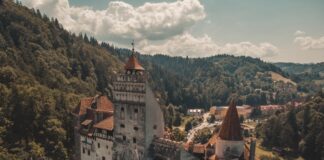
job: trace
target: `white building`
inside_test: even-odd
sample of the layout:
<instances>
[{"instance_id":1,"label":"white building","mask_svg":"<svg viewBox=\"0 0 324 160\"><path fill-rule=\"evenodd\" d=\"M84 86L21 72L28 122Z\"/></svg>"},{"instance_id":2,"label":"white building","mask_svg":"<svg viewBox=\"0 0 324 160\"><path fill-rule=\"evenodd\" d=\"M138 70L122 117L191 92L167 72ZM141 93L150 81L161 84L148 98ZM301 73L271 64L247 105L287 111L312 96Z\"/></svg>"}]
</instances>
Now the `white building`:
<instances>
[{"instance_id":1,"label":"white building","mask_svg":"<svg viewBox=\"0 0 324 160\"><path fill-rule=\"evenodd\" d=\"M187 115L196 116L202 116L204 113L204 109L188 109L187 111Z\"/></svg>"},{"instance_id":2,"label":"white building","mask_svg":"<svg viewBox=\"0 0 324 160\"><path fill-rule=\"evenodd\" d=\"M77 152L76 159L87 160L111 160L113 155L112 151L113 143L113 105L106 96L97 96L95 97L85 98L81 100L79 104L73 113L75 117L75 123L76 121L75 130L75 134L76 148Z\"/></svg>"}]
</instances>

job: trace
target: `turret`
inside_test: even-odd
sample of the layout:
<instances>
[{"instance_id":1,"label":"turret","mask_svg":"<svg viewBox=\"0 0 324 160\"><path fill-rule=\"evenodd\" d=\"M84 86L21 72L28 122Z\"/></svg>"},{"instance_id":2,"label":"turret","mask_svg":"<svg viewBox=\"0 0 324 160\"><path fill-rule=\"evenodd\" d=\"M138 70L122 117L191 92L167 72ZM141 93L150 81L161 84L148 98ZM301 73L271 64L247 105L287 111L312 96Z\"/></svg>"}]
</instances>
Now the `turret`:
<instances>
[{"instance_id":1,"label":"turret","mask_svg":"<svg viewBox=\"0 0 324 160\"><path fill-rule=\"evenodd\" d=\"M132 43L132 53L130 57L129 58L129 59L124 68L125 68L127 74L128 73L134 73L143 72L145 70L138 61L135 54L134 44L134 40Z\"/></svg>"},{"instance_id":2,"label":"turret","mask_svg":"<svg viewBox=\"0 0 324 160\"><path fill-rule=\"evenodd\" d=\"M217 141L216 146L216 152L215 152L218 159L237 159L242 155L244 147L244 143L243 138L241 133L241 129L237 110L235 100L231 100L230 104L222 124Z\"/></svg>"}]
</instances>

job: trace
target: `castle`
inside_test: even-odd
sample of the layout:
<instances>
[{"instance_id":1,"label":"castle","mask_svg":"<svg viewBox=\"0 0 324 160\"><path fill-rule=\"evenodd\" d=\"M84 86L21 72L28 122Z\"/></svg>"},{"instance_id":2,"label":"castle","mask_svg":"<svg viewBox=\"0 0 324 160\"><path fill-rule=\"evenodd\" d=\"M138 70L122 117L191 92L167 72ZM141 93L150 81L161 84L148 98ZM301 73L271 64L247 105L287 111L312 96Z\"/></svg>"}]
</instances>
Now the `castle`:
<instances>
[{"instance_id":1,"label":"castle","mask_svg":"<svg viewBox=\"0 0 324 160\"><path fill-rule=\"evenodd\" d=\"M164 121L162 111L147 81L147 74L145 70L138 61L135 55L134 48L134 42L132 52L122 74L117 75L113 83L112 102L105 96L94 96L96 97L83 98L72 113L74 117L75 151L75 159L88 160L140 160L159 159L164 160L195 159L197 158L191 155L182 143L172 141L164 136ZM219 134L216 139L214 135L211 139L215 139L216 143L210 144L199 149L206 155L208 150L212 150L207 159L225 159L229 153L233 160L243 156L244 142L241 133L241 129L235 104L231 103L224 120Z\"/></svg>"},{"instance_id":2,"label":"castle","mask_svg":"<svg viewBox=\"0 0 324 160\"><path fill-rule=\"evenodd\" d=\"M73 113L75 121L75 136L77 155L76 159L89 160L109 160L113 159L118 160L124 160L133 159L135 160L150 159L149 149L154 137L163 137L164 127L163 113L159 105L154 96L152 91L147 82L147 75L144 68L140 65L135 55L134 46L128 61L125 66L125 72L117 76L113 84L113 103L105 96L98 96L91 98L83 98Z\"/></svg>"}]
</instances>

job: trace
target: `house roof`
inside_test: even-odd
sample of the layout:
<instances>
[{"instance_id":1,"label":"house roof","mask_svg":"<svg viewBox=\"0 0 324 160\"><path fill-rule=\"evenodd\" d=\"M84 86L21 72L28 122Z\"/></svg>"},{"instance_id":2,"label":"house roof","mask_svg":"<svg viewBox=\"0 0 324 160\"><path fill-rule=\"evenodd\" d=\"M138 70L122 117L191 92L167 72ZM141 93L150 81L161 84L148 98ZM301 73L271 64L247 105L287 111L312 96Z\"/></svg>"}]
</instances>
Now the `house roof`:
<instances>
[{"instance_id":1,"label":"house roof","mask_svg":"<svg viewBox=\"0 0 324 160\"><path fill-rule=\"evenodd\" d=\"M243 140L241 133L241 128L239 120L239 118L236 106L235 100L231 100L230 105L228 109L224 119L219 133L219 137L224 140L239 141Z\"/></svg>"},{"instance_id":2,"label":"house roof","mask_svg":"<svg viewBox=\"0 0 324 160\"><path fill-rule=\"evenodd\" d=\"M141 65L137 59L135 55L136 54L132 54L129 58L127 64L126 62L125 69L128 70L136 70L143 71L145 70Z\"/></svg>"},{"instance_id":3,"label":"house roof","mask_svg":"<svg viewBox=\"0 0 324 160\"><path fill-rule=\"evenodd\" d=\"M93 99L93 97L89 97L81 99L78 105L77 106L73 111L73 113L74 113L78 115L82 115L86 113L86 108L91 105L91 103Z\"/></svg>"},{"instance_id":4,"label":"house roof","mask_svg":"<svg viewBox=\"0 0 324 160\"><path fill-rule=\"evenodd\" d=\"M111 101L105 96L96 96L94 97L89 97L81 99L79 103L75 109L74 109L73 113L78 115L82 115L86 114L86 112L87 108L91 108L94 103L95 107L95 110L101 112L113 112L113 105Z\"/></svg>"},{"instance_id":5,"label":"house roof","mask_svg":"<svg viewBox=\"0 0 324 160\"><path fill-rule=\"evenodd\" d=\"M109 131L113 130L113 125L114 121L113 116L110 116L108 117L94 125L94 128L97 128L107 130L111 130Z\"/></svg>"}]
</instances>

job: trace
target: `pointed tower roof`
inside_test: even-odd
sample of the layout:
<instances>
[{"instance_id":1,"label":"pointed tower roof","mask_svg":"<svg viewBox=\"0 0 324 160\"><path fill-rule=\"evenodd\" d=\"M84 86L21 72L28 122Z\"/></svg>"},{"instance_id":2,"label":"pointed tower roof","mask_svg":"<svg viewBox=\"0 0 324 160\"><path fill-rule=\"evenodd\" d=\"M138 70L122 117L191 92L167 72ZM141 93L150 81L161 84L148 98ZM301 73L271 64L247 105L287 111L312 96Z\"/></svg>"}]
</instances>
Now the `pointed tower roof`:
<instances>
[{"instance_id":1,"label":"pointed tower roof","mask_svg":"<svg viewBox=\"0 0 324 160\"><path fill-rule=\"evenodd\" d=\"M125 66L125 69L128 70L137 70L141 71L145 70L141 65L137 59L135 55L134 46L134 40L132 43L132 52L131 56L130 56L128 61Z\"/></svg>"},{"instance_id":2,"label":"pointed tower roof","mask_svg":"<svg viewBox=\"0 0 324 160\"><path fill-rule=\"evenodd\" d=\"M224 140L239 141L243 140L241 133L241 128L239 120L238 111L237 113L236 103L234 99L232 99L224 119L220 130L219 137Z\"/></svg>"}]
</instances>

